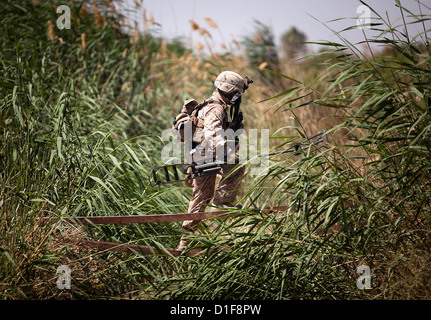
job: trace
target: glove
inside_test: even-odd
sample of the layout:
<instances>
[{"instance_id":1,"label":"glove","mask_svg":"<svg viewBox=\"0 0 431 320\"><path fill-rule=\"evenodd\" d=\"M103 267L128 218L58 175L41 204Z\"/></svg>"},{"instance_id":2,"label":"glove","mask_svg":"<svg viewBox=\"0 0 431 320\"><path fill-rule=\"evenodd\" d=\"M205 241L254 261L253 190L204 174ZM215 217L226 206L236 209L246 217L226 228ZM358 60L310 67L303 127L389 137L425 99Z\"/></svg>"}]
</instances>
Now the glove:
<instances>
[{"instance_id":1,"label":"glove","mask_svg":"<svg viewBox=\"0 0 431 320\"><path fill-rule=\"evenodd\" d=\"M229 164L238 164L239 162L239 156L237 154L233 153L232 153L228 155L226 155L226 163Z\"/></svg>"},{"instance_id":2,"label":"glove","mask_svg":"<svg viewBox=\"0 0 431 320\"><path fill-rule=\"evenodd\" d=\"M185 185L189 187L193 187L193 181L192 177L193 177L192 167L191 166L185 167L184 165L185 177Z\"/></svg>"}]
</instances>

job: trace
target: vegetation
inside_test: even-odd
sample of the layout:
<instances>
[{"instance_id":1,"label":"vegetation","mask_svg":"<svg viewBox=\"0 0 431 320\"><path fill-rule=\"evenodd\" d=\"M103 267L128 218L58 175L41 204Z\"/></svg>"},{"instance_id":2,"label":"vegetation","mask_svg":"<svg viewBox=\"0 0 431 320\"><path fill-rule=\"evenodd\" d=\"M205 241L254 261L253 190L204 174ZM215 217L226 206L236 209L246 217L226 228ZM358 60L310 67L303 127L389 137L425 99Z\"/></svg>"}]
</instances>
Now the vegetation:
<instances>
[{"instance_id":1,"label":"vegetation","mask_svg":"<svg viewBox=\"0 0 431 320\"><path fill-rule=\"evenodd\" d=\"M284 53L288 59L294 59L297 55L307 53L306 42L307 38L305 34L297 29L296 27L292 27L284 33L281 38L282 45Z\"/></svg>"},{"instance_id":2,"label":"vegetation","mask_svg":"<svg viewBox=\"0 0 431 320\"><path fill-rule=\"evenodd\" d=\"M344 299L430 299L431 128L430 113L431 91L430 52L427 29L414 38L405 31L406 24L422 25L431 16L409 12L397 1L401 18L395 25L377 12L371 28L380 34L374 38L364 40L364 45L386 45L386 51L365 55L360 44L352 45L340 35L340 43L320 43L327 49L307 59L287 64L281 59L239 55L233 48L238 42L226 44L226 53L203 53L202 47L188 48L181 39L169 41L153 35L155 22L145 16L145 30L137 33L111 1L70 1L71 29L56 28L58 1L26 0L0 3L0 69L0 295L2 299ZM272 157L267 170L259 176L246 175L241 201L245 208L233 218L204 221L189 248L204 248L200 255L190 256L187 249L182 256L97 251L80 247L79 241L89 239L156 247L162 250L176 247L183 232L180 223L133 224L125 226L83 226L66 224L61 218L68 216L101 216L163 214L186 212L191 189L179 184L152 188L147 177L152 167L160 164L160 154L165 142L160 137L186 98L205 99L212 91L211 82L224 69L235 70L256 80L243 103L246 128L270 128L272 148L281 150L316 131L326 128L330 142L326 147L299 155L286 154ZM73 272L71 290L59 290L56 285L57 267L67 264ZM357 288L359 265L368 265L372 274L370 291ZM264 214L258 209L278 205L288 206L287 210L278 214ZM191 27L208 40L210 33L192 20ZM267 86L271 78L277 79L277 86ZM242 44L251 47L250 36ZM265 26L257 23L256 32ZM208 17L210 27L217 28ZM48 223L42 217L52 218Z\"/></svg>"}]
</instances>

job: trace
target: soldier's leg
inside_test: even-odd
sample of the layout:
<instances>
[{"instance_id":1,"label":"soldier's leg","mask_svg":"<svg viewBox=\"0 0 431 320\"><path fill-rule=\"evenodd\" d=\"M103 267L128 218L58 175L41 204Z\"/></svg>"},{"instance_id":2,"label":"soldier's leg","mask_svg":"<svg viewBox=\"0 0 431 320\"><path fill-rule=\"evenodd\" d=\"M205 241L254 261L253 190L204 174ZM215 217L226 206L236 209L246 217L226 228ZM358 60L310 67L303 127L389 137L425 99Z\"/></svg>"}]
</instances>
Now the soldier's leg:
<instances>
[{"instance_id":1,"label":"soldier's leg","mask_svg":"<svg viewBox=\"0 0 431 320\"><path fill-rule=\"evenodd\" d=\"M238 194L245 171L245 166L240 166L242 167L235 168L236 165L234 164L223 164L222 167L222 178L215 193L213 204L217 206L226 205L231 206L235 200ZM232 171L234 167L235 171Z\"/></svg>"},{"instance_id":2,"label":"soldier's leg","mask_svg":"<svg viewBox=\"0 0 431 320\"><path fill-rule=\"evenodd\" d=\"M206 205L209 204L214 195L215 183L216 179L216 175L208 175L195 178L193 182L193 192L192 197L189 203L188 213L194 213L201 212L205 211ZM197 230L200 220L185 220L182 226L185 230L193 232Z\"/></svg>"},{"instance_id":3,"label":"soldier's leg","mask_svg":"<svg viewBox=\"0 0 431 320\"><path fill-rule=\"evenodd\" d=\"M188 213L194 213L201 212L205 211L207 203L209 204L214 195L215 183L216 179L216 175L209 175L195 178L193 182L193 192L192 197L189 203ZM197 230L200 220L185 220L182 225L183 229L190 232L194 232ZM187 235L183 235L179 244L178 249L181 250L185 250L189 244L190 241Z\"/></svg>"}]
</instances>

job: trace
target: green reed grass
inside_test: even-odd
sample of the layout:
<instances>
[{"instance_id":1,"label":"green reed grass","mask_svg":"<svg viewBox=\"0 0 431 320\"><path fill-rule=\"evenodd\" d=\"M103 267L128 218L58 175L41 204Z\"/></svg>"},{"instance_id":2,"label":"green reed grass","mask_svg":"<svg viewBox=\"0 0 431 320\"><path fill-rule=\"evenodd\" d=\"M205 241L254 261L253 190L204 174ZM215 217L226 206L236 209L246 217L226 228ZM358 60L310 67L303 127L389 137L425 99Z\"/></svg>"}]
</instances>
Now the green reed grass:
<instances>
[{"instance_id":1,"label":"green reed grass","mask_svg":"<svg viewBox=\"0 0 431 320\"><path fill-rule=\"evenodd\" d=\"M386 54L363 55L358 47L341 40L342 44L321 43L334 49L316 55L323 71L310 83L293 80L291 75L280 75L294 82L294 87L281 90L270 112L292 114L298 123L292 134L284 135L286 126L273 135L273 141L280 141L279 151L309 134L295 113L313 105L337 111L343 122L327 130L331 145L301 156L288 154L272 158L267 171L258 177L246 176L251 185L244 190L242 202L247 208L234 217L205 221L192 239L191 249L202 248L202 254L191 257L188 250L180 257L91 251L75 245L81 238L156 247L163 251L176 247L183 232L179 223L117 226L70 226L60 222L63 216L133 215L186 212L190 190L180 185L154 188L148 184L148 173L157 163L163 144L160 137L173 113L171 106L183 98L183 88L165 85L171 80L157 79L150 68L172 65L169 56L160 55L160 42L148 33L136 39L119 28L124 18L101 1L96 3L107 22L101 25L96 12L82 10L82 3L71 4L75 19L71 30L54 30L56 39L51 41L47 21L56 19L55 9L46 1L36 5L29 1L2 4L0 30L5 40L0 45L1 76L0 107L0 189L0 290L2 298L71 299L135 298L148 299L345 299L368 298L429 298L429 277L430 151L430 51L420 37L412 38L403 32L404 23L422 23L430 16L413 14L400 7L405 18L400 26L394 27L380 15L374 27L381 35L366 42L387 45ZM72 270L72 291L58 290L55 285L57 266L68 264ZM356 266L367 264L372 270L372 289L364 292L356 287ZM276 215L261 214L259 209L270 205L288 205L288 210ZM39 217L55 218L51 223L43 223ZM340 136L351 139L342 146ZM421 38L428 39L426 29ZM82 33L87 43L82 46Z\"/></svg>"},{"instance_id":2,"label":"green reed grass","mask_svg":"<svg viewBox=\"0 0 431 320\"><path fill-rule=\"evenodd\" d=\"M276 96L278 112L288 112L314 104L327 108L338 108L342 113L345 122L327 131L330 138L347 130L351 141L345 145L330 145L318 152L311 152L299 159L295 156L282 159L274 159L266 175L257 178L243 200L255 205L270 203L288 205L289 209L282 215L265 216L248 211L230 221L223 221L216 233L206 234L215 248L221 248L228 242L234 241L235 245L216 253L209 253L184 273L185 284L170 292L175 298L292 299L324 299L429 297L429 287L420 283L429 277L429 263L419 258L423 255L429 257L430 215L430 91L429 46L423 42L429 30L424 30L421 37L410 38L403 30L407 23L421 23L430 17L410 13L397 2L401 14L409 17L400 26L394 27L380 15L381 22L372 25L380 34L366 42L386 45L388 54L363 55L360 49L341 38L344 45L333 43L322 43L335 49L317 54L327 66L320 79L328 88L323 92L317 92L318 98L296 106L295 99L315 90L305 82ZM367 264L372 270L372 290L362 291L356 287L356 267L361 264ZM252 246L256 241L262 245ZM334 56L333 51L341 51Z\"/></svg>"},{"instance_id":3,"label":"green reed grass","mask_svg":"<svg viewBox=\"0 0 431 320\"><path fill-rule=\"evenodd\" d=\"M143 214L178 211L179 204L185 201L183 191L173 192L154 190L148 184L147 176L154 163L155 153L161 149L161 141L158 136L162 130L161 122L171 110L160 108L153 114L152 104L166 93L151 91L148 97L141 96L149 84L148 72L155 49L143 59L137 59L137 50L154 46L153 38L144 39L134 45L129 44L129 37L112 23L102 28L94 27L96 16L80 11L81 4L76 3L71 7L75 15L74 28L60 32L56 29L58 39L52 42L46 40L48 20L55 21L57 15L52 3L44 2L34 6L30 0L18 5L14 2L2 4L2 33L5 38L1 48L2 74L1 101L1 230L1 278L2 298L42 298L67 296L71 293L57 291L55 285L56 267L61 264L71 264L80 270L80 260L91 260L94 254L81 252L78 256L68 249L71 232L57 224L43 224L39 218L46 217ZM178 239L179 235L170 224L131 227L128 231L110 227L92 228L71 237L87 237L122 242L151 239L162 233ZM94 277L89 269L76 273L75 291L70 296L90 297L95 294L92 284L99 277L108 280L101 289L120 286L120 280L114 279L115 286L110 284L112 267L104 268L103 258L97 257L99 271ZM86 48L81 47L80 36L82 32L86 33ZM132 92L122 90L125 81L131 84ZM124 18L116 13L110 18L116 22ZM173 245L173 240L164 240L162 236L159 241Z\"/></svg>"}]
</instances>

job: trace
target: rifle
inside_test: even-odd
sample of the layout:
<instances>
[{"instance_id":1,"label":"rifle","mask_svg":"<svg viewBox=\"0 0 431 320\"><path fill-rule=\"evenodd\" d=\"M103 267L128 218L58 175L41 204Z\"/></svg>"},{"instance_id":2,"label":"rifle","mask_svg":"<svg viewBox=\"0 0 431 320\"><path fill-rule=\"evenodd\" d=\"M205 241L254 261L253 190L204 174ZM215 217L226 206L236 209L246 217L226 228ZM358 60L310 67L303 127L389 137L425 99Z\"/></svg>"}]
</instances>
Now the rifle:
<instances>
[{"instance_id":1,"label":"rifle","mask_svg":"<svg viewBox=\"0 0 431 320\"><path fill-rule=\"evenodd\" d=\"M306 155L306 150L311 147L314 152L322 147L327 143L329 143L325 130L322 130L307 137L302 140L297 144L296 144L290 148L287 149L282 151L274 152L264 156L265 157L292 152L296 153L300 152L304 155ZM321 145L320 145L323 141L325 144Z\"/></svg>"},{"instance_id":2,"label":"rifle","mask_svg":"<svg viewBox=\"0 0 431 320\"><path fill-rule=\"evenodd\" d=\"M207 159L207 161L201 160L203 162L188 164L183 163L161 166L153 168L149 177L149 182L152 187L157 186L161 184L167 184L171 183L182 182L193 179L200 176L213 175L219 173L221 169L221 166L224 162L213 161L213 159ZM189 178L185 177L182 180L179 176L178 167L182 167L182 172L185 176L189 168L192 170L191 174ZM158 170L163 170L165 180L160 180L157 174ZM151 176L154 179L151 182ZM173 173L173 177L170 175Z\"/></svg>"},{"instance_id":3,"label":"rifle","mask_svg":"<svg viewBox=\"0 0 431 320\"><path fill-rule=\"evenodd\" d=\"M238 130L242 128L243 115L241 111L240 112L240 108L242 93L238 92L237 92L230 101L231 107L230 115L232 120L229 124L228 127L234 130L234 131ZM250 84L253 83L253 79L252 81L248 76L245 76L247 83L244 84L244 92L248 89Z\"/></svg>"},{"instance_id":4,"label":"rifle","mask_svg":"<svg viewBox=\"0 0 431 320\"><path fill-rule=\"evenodd\" d=\"M225 162L221 161L217 162L212 159L203 159L197 163L187 164L185 163L161 166L153 168L149 177L149 183L153 186L157 186L161 184L165 184L188 181L200 176L218 174L221 169L221 165ZM270 153L261 157L267 157L291 152L295 154L306 154L306 151L311 147L314 152L324 146L328 141L325 129L302 139L300 142L285 150L271 153ZM178 166L183 168L182 173L186 175L188 168L191 168L192 174L187 178L181 179L178 170ZM157 174L159 171L163 171L165 180L160 180ZM153 181L150 181L152 177Z\"/></svg>"}]
</instances>

